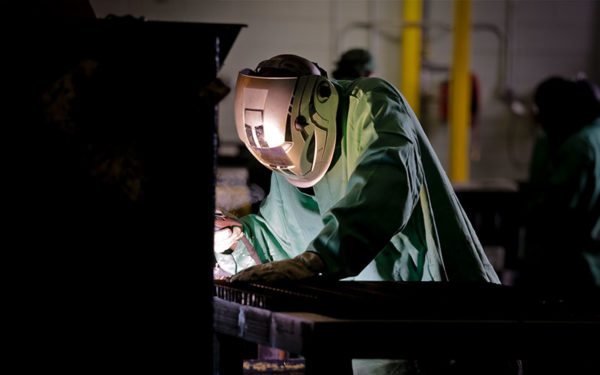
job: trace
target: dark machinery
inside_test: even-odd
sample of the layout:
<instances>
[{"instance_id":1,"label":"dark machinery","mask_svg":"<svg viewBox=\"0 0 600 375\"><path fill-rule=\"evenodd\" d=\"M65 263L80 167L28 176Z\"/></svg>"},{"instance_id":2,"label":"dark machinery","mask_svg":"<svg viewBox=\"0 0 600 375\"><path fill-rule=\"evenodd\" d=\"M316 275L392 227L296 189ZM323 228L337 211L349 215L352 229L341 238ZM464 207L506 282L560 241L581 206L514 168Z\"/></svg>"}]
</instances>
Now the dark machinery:
<instances>
[{"instance_id":1,"label":"dark machinery","mask_svg":"<svg viewBox=\"0 0 600 375\"><path fill-rule=\"evenodd\" d=\"M77 372L126 370L136 372L203 372L211 367L212 325L212 249L216 150L217 103L225 93L216 75L243 25L155 22L129 17L113 17L105 19L49 19L21 20L10 32L19 34L20 50L5 54L20 68L12 75L20 81L13 96L22 99L10 124L10 159L15 175L5 179L11 193L5 195L4 211L11 218L7 233L14 237L6 251L20 258L10 266L17 269L21 297L28 302L22 305L23 331L18 336L28 339L26 352L47 371Z\"/></svg>"}]
</instances>

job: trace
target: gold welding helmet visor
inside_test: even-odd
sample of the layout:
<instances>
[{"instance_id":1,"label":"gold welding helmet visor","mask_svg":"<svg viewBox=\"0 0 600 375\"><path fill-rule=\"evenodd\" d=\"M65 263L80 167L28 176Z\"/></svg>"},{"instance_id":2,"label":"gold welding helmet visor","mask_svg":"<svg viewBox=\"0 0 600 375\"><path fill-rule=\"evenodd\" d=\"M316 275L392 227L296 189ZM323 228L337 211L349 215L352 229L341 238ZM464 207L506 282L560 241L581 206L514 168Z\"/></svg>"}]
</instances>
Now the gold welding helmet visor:
<instances>
[{"instance_id":1,"label":"gold welding helmet visor","mask_svg":"<svg viewBox=\"0 0 600 375\"><path fill-rule=\"evenodd\" d=\"M283 174L290 183L301 188L313 186L323 177L332 161L336 136L336 116L339 99L335 87L325 77L314 75L298 77L265 77L253 76L251 70L244 70L238 74L235 96L235 118L238 135L255 158L272 171Z\"/></svg>"}]
</instances>

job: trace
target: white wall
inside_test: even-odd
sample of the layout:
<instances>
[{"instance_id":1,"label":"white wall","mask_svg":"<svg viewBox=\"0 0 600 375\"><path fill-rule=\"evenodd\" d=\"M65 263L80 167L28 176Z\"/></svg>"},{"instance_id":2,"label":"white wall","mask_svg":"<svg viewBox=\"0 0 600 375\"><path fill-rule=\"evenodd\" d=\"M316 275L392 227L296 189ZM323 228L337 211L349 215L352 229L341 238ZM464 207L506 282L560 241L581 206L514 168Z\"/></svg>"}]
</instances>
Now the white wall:
<instances>
[{"instance_id":1,"label":"white wall","mask_svg":"<svg viewBox=\"0 0 600 375\"><path fill-rule=\"evenodd\" d=\"M471 36L471 71L479 77L481 110L479 127L472 135L471 180L479 180L503 178L524 180L535 130L529 118L514 116L498 98L498 89L511 88L517 96L527 99L538 82L551 74L573 75L580 71L591 72L592 51L600 8L600 0L472 0L472 22L477 25ZM402 2L398 0L264 0L92 0L91 4L99 18L109 14L143 16L149 20L157 20L245 24L220 73L220 77L233 89L238 70L248 67L254 68L259 61L280 53L295 53L315 61L331 72L340 53L351 47L369 48L376 58L378 75L399 86L399 37L401 33ZM425 103L422 121L444 165L447 159L446 126L439 120L439 83L448 77L443 68L450 66L452 51L451 31L453 2L449 0L424 0L426 21L430 24L424 46L427 60L443 69L437 70L424 69L422 73L422 84ZM233 98L230 94L220 105L220 137L223 142L237 142L233 118ZM498 36L508 36L507 60L501 60L501 40ZM508 62L507 69L500 69L502 61ZM490 32L494 27L499 33Z\"/></svg>"}]
</instances>

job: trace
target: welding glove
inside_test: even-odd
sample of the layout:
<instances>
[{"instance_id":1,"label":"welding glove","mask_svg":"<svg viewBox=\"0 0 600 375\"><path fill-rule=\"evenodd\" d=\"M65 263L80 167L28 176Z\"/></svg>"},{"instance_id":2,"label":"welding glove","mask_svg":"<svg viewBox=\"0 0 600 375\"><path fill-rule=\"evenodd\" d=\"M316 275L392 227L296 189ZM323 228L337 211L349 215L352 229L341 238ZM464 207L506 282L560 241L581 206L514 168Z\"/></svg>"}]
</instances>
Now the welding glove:
<instances>
[{"instance_id":1,"label":"welding glove","mask_svg":"<svg viewBox=\"0 0 600 375\"><path fill-rule=\"evenodd\" d=\"M229 281L260 282L271 282L289 280L300 280L307 279L320 275L325 269L325 265L319 255L313 252L305 252L295 257L290 259L271 262L251 267L240 272L233 276Z\"/></svg>"},{"instance_id":2,"label":"welding glove","mask_svg":"<svg viewBox=\"0 0 600 375\"><path fill-rule=\"evenodd\" d=\"M218 253L224 253L236 247L237 243L243 235L241 222L233 218L225 216L221 211L217 210L215 213L214 226L214 251Z\"/></svg>"}]
</instances>

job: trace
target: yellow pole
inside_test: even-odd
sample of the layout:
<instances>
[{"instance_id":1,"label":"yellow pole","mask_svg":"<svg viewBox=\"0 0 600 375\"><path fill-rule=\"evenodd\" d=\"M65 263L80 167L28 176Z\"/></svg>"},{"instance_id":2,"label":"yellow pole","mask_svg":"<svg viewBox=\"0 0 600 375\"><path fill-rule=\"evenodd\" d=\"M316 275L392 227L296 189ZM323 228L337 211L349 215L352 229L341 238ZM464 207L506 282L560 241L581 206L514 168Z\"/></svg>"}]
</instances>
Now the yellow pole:
<instances>
[{"instance_id":1,"label":"yellow pole","mask_svg":"<svg viewBox=\"0 0 600 375\"><path fill-rule=\"evenodd\" d=\"M453 60L450 80L449 99L450 156L449 175L452 182L467 182L469 178L469 154L470 142L469 135L470 120L471 87L469 63L471 17L470 0L454 0L454 23L453 46Z\"/></svg>"},{"instance_id":2,"label":"yellow pole","mask_svg":"<svg viewBox=\"0 0 600 375\"><path fill-rule=\"evenodd\" d=\"M401 48L401 57L400 88L402 93L417 116L419 117L420 111L420 79L422 30L421 28L422 16L422 0L404 0L403 14L404 26L402 31Z\"/></svg>"}]
</instances>

